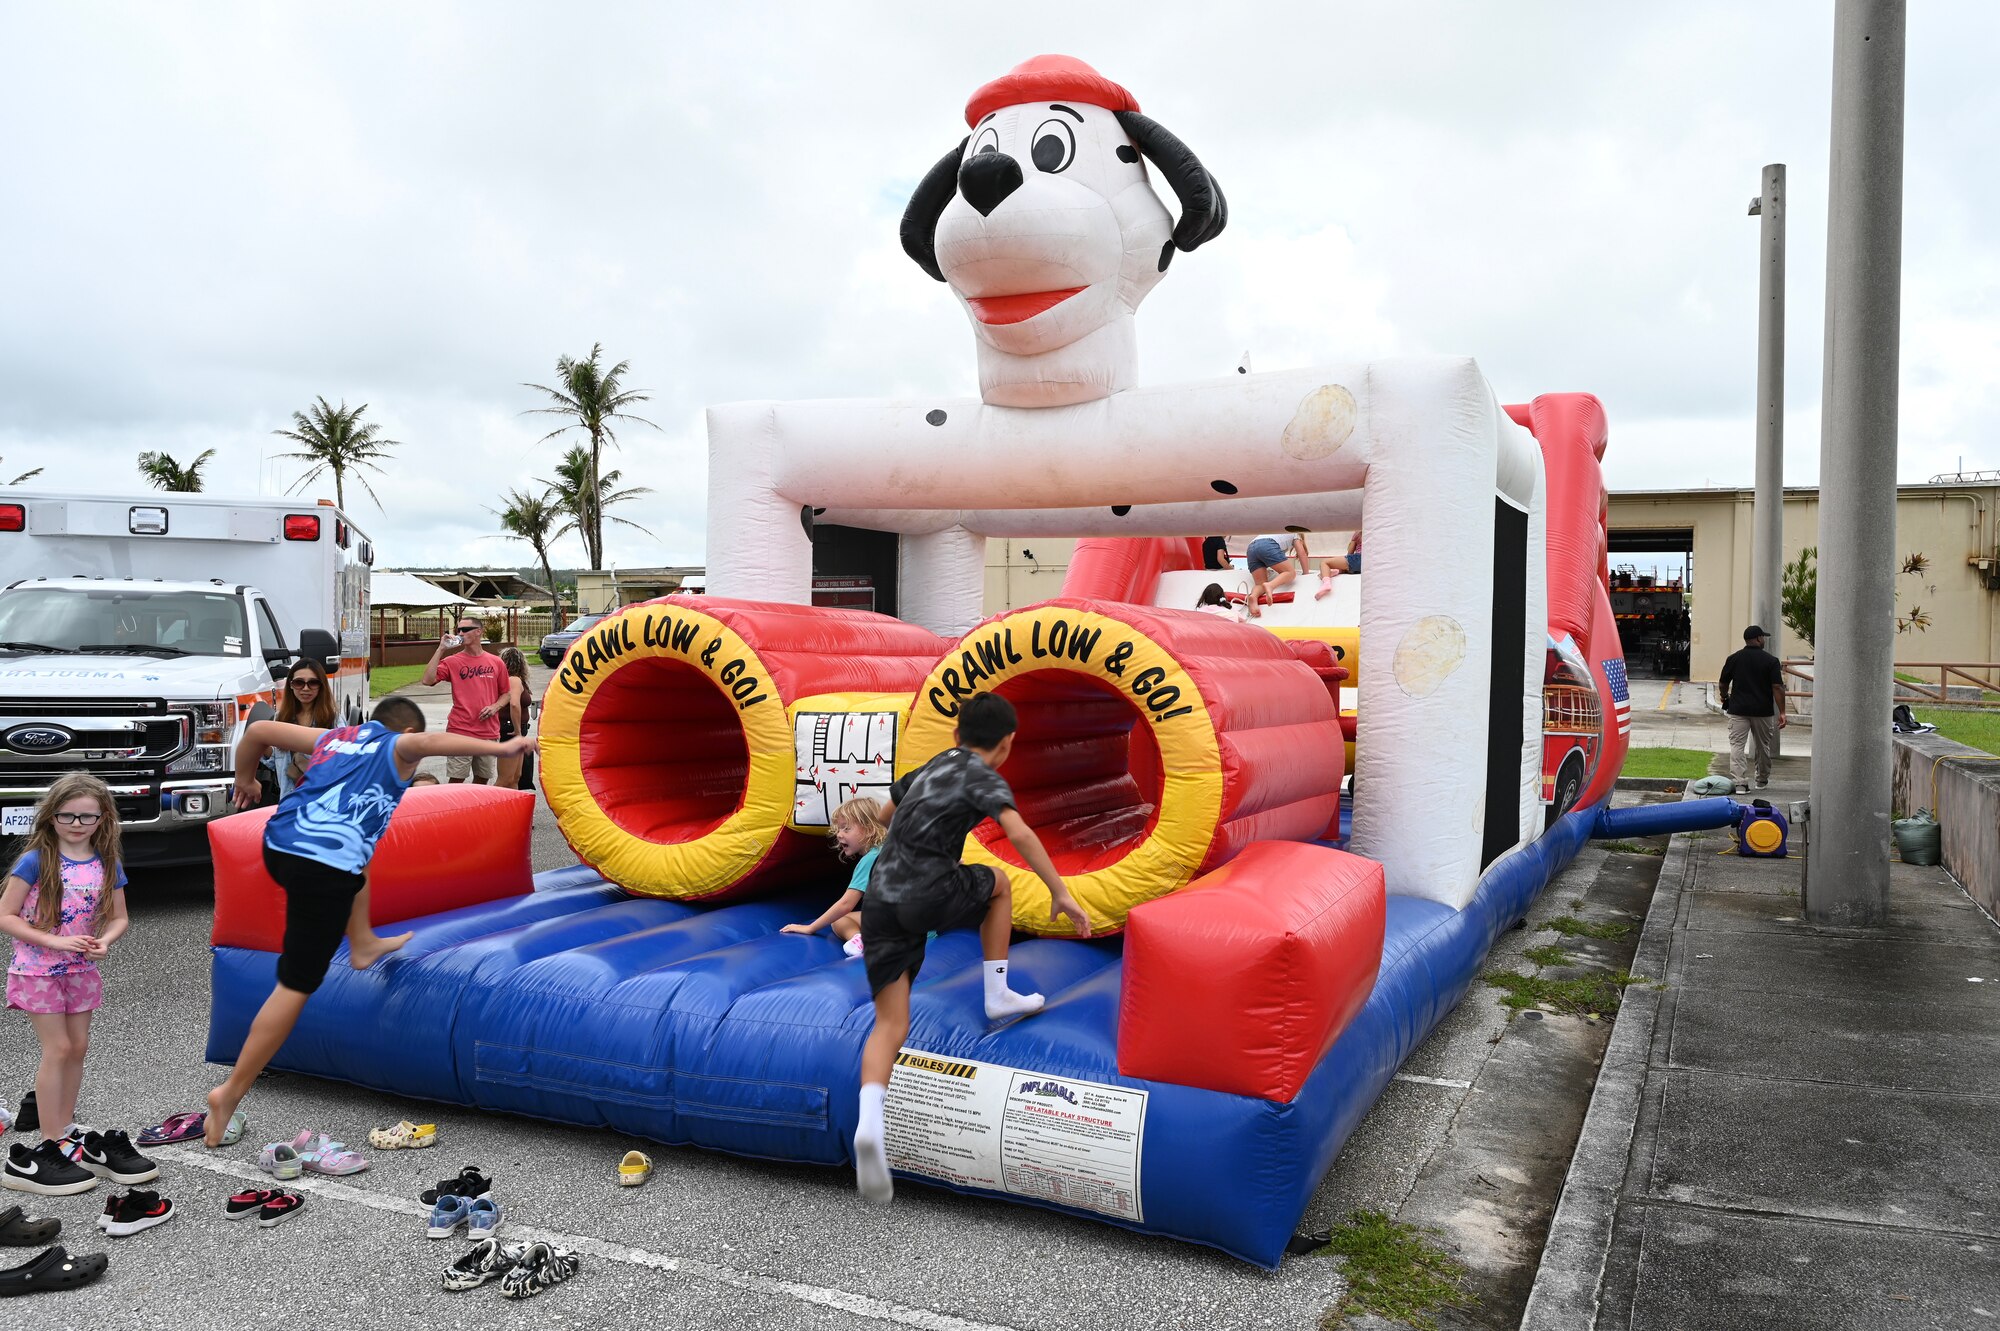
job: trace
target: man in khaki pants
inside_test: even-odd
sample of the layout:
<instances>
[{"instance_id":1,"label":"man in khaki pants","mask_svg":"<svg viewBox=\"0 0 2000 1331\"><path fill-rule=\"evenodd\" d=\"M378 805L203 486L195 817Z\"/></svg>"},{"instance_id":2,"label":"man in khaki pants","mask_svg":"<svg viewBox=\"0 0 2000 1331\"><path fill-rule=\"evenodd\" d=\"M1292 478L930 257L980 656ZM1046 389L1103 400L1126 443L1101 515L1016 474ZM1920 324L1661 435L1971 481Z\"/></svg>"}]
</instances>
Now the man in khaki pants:
<instances>
[{"instance_id":1,"label":"man in khaki pants","mask_svg":"<svg viewBox=\"0 0 2000 1331\"><path fill-rule=\"evenodd\" d=\"M1726 659L1718 679L1723 710L1727 715L1731 757L1731 773L1737 794L1749 790L1750 764L1745 742L1754 746L1757 787L1768 787L1772 760L1779 748L1779 731L1787 725L1785 692L1781 664L1775 656L1765 650L1766 632L1754 624L1743 631L1745 647Z\"/></svg>"}]
</instances>

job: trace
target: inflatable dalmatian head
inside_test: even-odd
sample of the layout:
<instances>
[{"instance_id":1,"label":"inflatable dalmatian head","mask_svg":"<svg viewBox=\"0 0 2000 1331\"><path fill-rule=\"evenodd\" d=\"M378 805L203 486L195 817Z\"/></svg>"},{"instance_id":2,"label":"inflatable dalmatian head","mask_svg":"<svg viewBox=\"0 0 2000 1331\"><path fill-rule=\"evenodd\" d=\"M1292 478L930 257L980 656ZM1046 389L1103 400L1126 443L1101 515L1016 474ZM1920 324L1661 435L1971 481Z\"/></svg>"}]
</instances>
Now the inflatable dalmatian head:
<instances>
[{"instance_id":1,"label":"inflatable dalmatian head","mask_svg":"<svg viewBox=\"0 0 2000 1331\"><path fill-rule=\"evenodd\" d=\"M992 405L1023 407L1057 406L1095 400L1133 386L1138 365L1133 313L1167 269L1174 250L1191 250L1223 231L1228 215L1223 193L1193 153L1172 134L1142 113L1131 93L1072 57L1043 54L975 91L965 110L971 134L925 174L900 224L903 248L930 276L947 283L971 316L977 341L982 399ZM1146 159L1160 171L1181 203L1181 218L1175 222L1148 183Z\"/></svg>"}]
</instances>

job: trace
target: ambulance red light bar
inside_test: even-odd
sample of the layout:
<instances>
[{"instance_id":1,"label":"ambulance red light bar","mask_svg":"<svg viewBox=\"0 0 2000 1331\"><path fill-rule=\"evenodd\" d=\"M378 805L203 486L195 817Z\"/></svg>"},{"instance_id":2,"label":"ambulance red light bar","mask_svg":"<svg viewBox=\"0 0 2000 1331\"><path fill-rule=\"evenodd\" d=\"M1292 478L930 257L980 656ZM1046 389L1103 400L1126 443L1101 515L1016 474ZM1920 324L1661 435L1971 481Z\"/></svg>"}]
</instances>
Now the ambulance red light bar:
<instances>
[{"instance_id":1,"label":"ambulance red light bar","mask_svg":"<svg viewBox=\"0 0 2000 1331\"><path fill-rule=\"evenodd\" d=\"M0 532L19 532L25 530L25 506L20 504L6 503L0 505Z\"/></svg>"},{"instance_id":2,"label":"ambulance red light bar","mask_svg":"<svg viewBox=\"0 0 2000 1331\"><path fill-rule=\"evenodd\" d=\"M284 539L288 541L317 541L320 535L321 519L316 515L295 515L286 515L283 524Z\"/></svg>"}]
</instances>

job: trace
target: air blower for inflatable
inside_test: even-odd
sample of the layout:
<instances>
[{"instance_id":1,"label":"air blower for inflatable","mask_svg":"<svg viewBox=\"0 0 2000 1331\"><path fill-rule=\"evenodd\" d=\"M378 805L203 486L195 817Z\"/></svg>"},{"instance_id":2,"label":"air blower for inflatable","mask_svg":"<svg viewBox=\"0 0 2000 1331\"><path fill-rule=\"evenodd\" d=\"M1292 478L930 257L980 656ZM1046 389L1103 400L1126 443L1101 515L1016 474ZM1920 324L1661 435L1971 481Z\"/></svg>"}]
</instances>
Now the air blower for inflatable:
<instances>
[{"instance_id":1,"label":"air blower for inflatable","mask_svg":"<svg viewBox=\"0 0 2000 1331\"><path fill-rule=\"evenodd\" d=\"M1735 825L1738 854L1747 857L1784 858L1787 854L1789 824L1784 814L1767 800L1758 799L1744 805Z\"/></svg>"}]
</instances>

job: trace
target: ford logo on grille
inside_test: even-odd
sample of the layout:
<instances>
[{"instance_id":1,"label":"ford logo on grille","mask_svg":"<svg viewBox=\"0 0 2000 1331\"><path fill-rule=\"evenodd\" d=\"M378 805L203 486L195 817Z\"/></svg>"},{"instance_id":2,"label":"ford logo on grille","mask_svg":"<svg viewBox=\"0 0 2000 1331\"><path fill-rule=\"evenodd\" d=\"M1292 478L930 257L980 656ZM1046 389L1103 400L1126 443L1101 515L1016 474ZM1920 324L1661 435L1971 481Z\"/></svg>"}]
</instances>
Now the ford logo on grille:
<instances>
[{"instance_id":1,"label":"ford logo on grille","mask_svg":"<svg viewBox=\"0 0 2000 1331\"><path fill-rule=\"evenodd\" d=\"M0 738L7 748L19 753L39 755L60 752L70 747L76 738L67 728L50 725L20 725L7 730Z\"/></svg>"}]
</instances>

